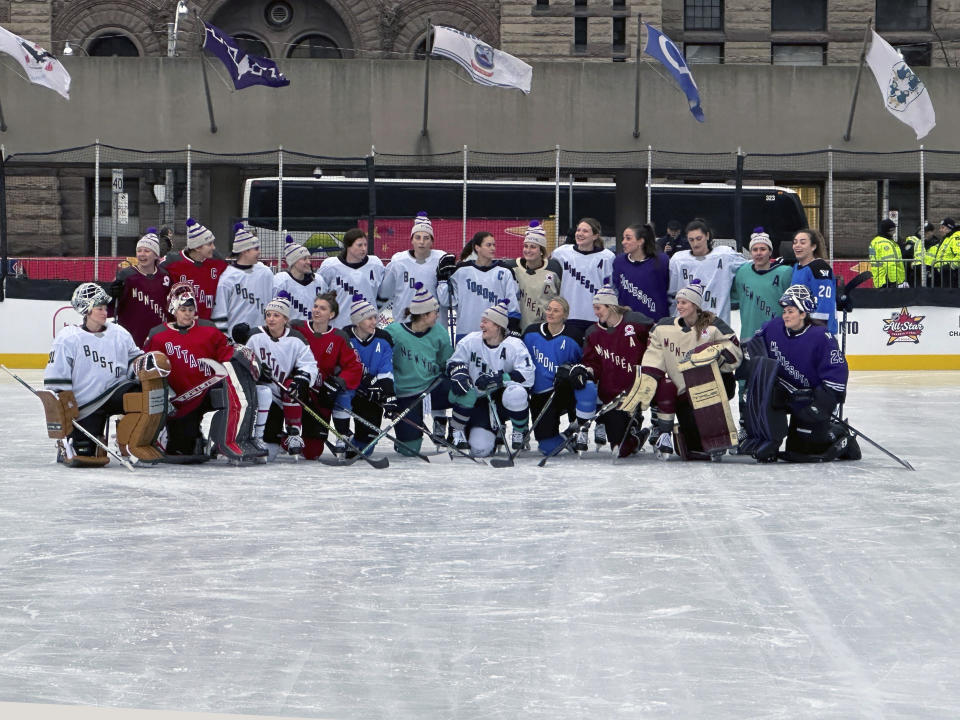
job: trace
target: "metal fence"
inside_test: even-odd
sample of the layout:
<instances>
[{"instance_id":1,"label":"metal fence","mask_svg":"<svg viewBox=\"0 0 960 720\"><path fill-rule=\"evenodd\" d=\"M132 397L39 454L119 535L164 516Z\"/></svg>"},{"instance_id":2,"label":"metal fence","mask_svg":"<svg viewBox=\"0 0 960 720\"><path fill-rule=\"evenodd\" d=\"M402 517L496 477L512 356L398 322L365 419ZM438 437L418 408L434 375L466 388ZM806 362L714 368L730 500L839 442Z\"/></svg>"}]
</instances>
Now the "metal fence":
<instances>
[{"instance_id":1,"label":"metal fence","mask_svg":"<svg viewBox=\"0 0 960 720\"><path fill-rule=\"evenodd\" d=\"M284 148L233 154L213 153L188 147L179 150L153 151L114 147L96 141L91 145L42 153L13 154L3 159L0 175L0 245L3 277L13 270L9 259L36 256L55 258L77 257L68 275L64 265L52 265L51 277L72 277L89 273L96 280L105 272L99 259L130 255L137 238L150 226L172 225L181 239L186 218L195 215L223 238L234 221L243 219L242 192L246 179L260 177L289 178L337 175L357 179L369 188L366 212L345 216L343 220L390 234L428 206L413 198L402 214L378 214L376 189L402 178L446 180L460 190L460 202L437 244L445 250L464 246L471 220L489 218L476 212L484 180L540 181L553 187L553 203L544 213L519 209L514 218L498 218L515 227L542 216L554 243L559 243L582 214L570 189L575 181L603 181L646 189L646 198L633 198L647 213L630 221L650 220L652 185L667 182L720 182L733 187L730 214L739 221L741 188L774 183L799 191L810 225L821 229L828 241L830 259L864 258L880 218L892 215L898 222L900 235L914 234L925 220L960 215L956 190L960 188L959 153L924 149L885 153L827 149L785 154L751 153L741 149L710 153L690 153L655 149L621 152L578 151L559 148L511 154L485 152L465 146L459 151L426 155L395 155L372 151L364 157L319 156ZM279 257L284 236L293 224L280 182L275 212L259 228L266 258ZM379 252L404 248L406 237L374 246ZM319 249L336 247L336 233L316 244ZM738 244L744 243L744 223L735 222ZM615 220L604 234L616 236ZM75 265L88 257L88 265Z\"/></svg>"}]
</instances>

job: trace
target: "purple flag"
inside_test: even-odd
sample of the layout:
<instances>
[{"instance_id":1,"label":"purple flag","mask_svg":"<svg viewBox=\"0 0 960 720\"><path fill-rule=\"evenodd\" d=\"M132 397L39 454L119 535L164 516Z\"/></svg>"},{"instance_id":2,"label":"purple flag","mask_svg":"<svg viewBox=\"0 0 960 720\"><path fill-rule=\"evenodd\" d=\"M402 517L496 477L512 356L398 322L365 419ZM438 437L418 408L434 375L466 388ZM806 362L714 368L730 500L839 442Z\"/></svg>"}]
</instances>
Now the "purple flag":
<instances>
[{"instance_id":1,"label":"purple flag","mask_svg":"<svg viewBox=\"0 0 960 720\"><path fill-rule=\"evenodd\" d=\"M271 87L281 87L289 85L289 80L284 77L274 61L249 54L242 50L231 36L211 24L204 22L205 32L203 48L218 57L224 64L231 76L235 88L239 90L255 85L265 85Z\"/></svg>"}]
</instances>

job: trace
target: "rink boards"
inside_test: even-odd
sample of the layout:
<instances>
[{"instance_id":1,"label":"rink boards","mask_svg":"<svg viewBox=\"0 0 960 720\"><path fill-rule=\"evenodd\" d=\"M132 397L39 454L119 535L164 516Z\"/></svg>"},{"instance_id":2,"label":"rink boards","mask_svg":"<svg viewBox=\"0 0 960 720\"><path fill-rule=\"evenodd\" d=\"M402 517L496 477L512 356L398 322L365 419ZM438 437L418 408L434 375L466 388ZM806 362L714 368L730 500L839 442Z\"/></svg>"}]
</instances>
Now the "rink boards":
<instances>
[{"instance_id":1,"label":"rink boards","mask_svg":"<svg viewBox=\"0 0 960 720\"><path fill-rule=\"evenodd\" d=\"M899 306L886 308L858 308L849 314L846 321L847 357L851 370L960 370L960 307ZM9 298L0 304L0 362L12 368L41 368L45 366L53 338L64 326L79 323L80 317L67 302ZM739 314L735 311L731 319L734 329L739 329Z\"/></svg>"}]
</instances>

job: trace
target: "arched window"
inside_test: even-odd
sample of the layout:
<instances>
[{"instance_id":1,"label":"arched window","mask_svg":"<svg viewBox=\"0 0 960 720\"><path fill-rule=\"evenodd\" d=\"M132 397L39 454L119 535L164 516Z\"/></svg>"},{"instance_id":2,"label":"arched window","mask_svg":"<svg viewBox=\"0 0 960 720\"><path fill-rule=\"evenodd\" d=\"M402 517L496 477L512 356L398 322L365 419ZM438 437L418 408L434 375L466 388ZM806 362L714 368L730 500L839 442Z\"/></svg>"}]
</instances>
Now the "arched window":
<instances>
[{"instance_id":1,"label":"arched window","mask_svg":"<svg viewBox=\"0 0 960 720\"><path fill-rule=\"evenodd\" d=\"M239 47L245 52L249 54L265 58L271 58L271 53L269 47L261 40L250 34L242 33L238 33L233 35Z\"/></svg>"},{"instance_id":2,"label":"arched window","mask_svg":"<svg viewBox=\"0 0 960 720\"><path fill-rule=\"evenodd\" d=\"M319 34L311 34L301 38L293 44L286 57L293 58L342 58L343 54L335 41L327 36Z\"/></svg>"},{"instance_id":3,"label":"arched window","mask_svg":"<svg viewBox=\"0 0 960 720\"><path fill-rule=\"evenodd\" d=\"M87 53L91 56L109 57L113 56L126 57L138 57L140 54L139 50L132 40L118 31L109 31L91 40L87 47Z\"/></svg>"}]
</instances>

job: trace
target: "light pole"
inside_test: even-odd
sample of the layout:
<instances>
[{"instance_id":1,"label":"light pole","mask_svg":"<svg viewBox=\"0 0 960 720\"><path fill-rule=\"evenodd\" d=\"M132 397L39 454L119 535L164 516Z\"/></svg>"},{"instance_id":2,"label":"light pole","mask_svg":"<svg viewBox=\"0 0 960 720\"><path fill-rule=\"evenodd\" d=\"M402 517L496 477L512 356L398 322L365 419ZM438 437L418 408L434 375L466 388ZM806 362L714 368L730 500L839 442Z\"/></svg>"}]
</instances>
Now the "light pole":
<instances>
[{"instance_id":1,"label":"light pole","mask_svg":"<svg viewBox=\"0 0 960 720\"><path fill-rule=\"evenodd\" d=\"M168 24L168 44L167 53L168 57L175 57L180 18L187 15L189 11L185 0L178 0L174 22Z\"/></svg>"}]
</instances>

